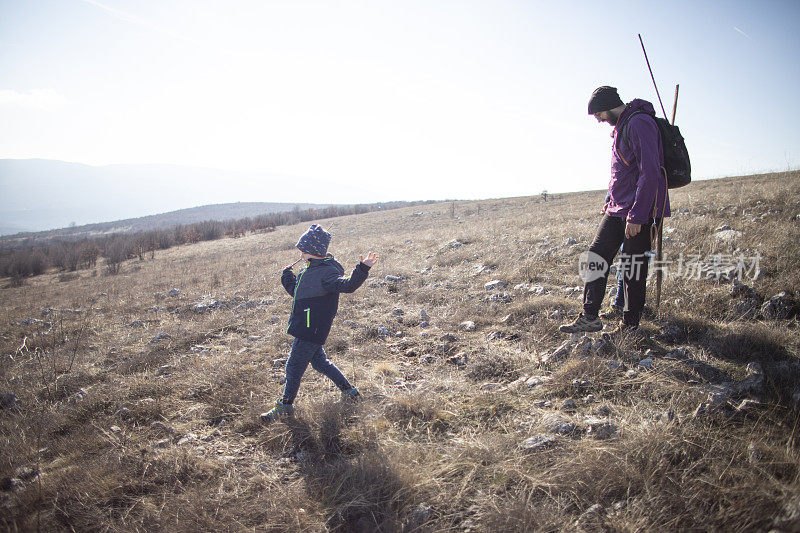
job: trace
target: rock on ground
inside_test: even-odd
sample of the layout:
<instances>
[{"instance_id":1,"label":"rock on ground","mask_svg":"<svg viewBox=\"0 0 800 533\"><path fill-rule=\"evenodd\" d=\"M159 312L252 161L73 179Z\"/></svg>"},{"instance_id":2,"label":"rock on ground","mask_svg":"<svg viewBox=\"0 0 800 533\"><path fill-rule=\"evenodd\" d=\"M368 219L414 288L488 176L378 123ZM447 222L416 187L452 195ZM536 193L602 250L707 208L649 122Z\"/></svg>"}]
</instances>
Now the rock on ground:
<instances>
[{"instance_id":1,"label":"rock on ground","mask_svg":"<svg viewBox=\"0 0 800 533\"><path fill-rule=\"evenodd\" d=\"M561 359L566 356L571 352L572 346L572 341L567 340L552 352L541 357L541 362L544 363L553 362Z\"/></svg>"},{"instance_id":2,"label":"rock on ground","mask_svg":"<svg viewBox=\"0 0 800 533\"><path fill-rule=\"evenodd\" d=\"M0 396L0 409L16 409L18 402L18 398L15 394L11 393L5 393Z\"/></svg>"},{"instance_id":3,"label":"rock on ground","mask_svg":"<svg viewBox=\"0 0 800 533\"><path fill-rule=\"evenodd\" d=\"M797 315L800 310L800 307L794 297L783 291L773 296L761 306L761 314L767 319L775 320L780 319L787 319Z\"/></svg>"},{"instance_id":4,"label":"rock on ground","mask_svg":"<svg viewBox=\"0 0 800 533\"><path fill-rule=\"evenodd\" d=\"M547 414L542 419L542 423L545 428L552 433L564 435L570 435L576 432L577 428L575 424L564 419L557 415Z\"/></svg>"},{"instance_id":5,"label":"rock on ground","mask_svg":"<svg viewBox=\"0 0 800 533\"><path fill-rule=\"evenodd\" d=\"M556 445L558 441L555 437L543 434L538 434L528 438L521 443L520 447L529 452L534 452L550 448Z\"/></svg>"},{"instance_id":6,"label":"rock on ground","mask_svg":"<svg viewBox=\"0 0 800 533\"><path fill-rule=\"evenodd\" d=\"M494 280L489 282L484 285L485 290L490 291L492 291L504 288L507 284L504 281L500 280Z\"/></svg>"}]
</instances>

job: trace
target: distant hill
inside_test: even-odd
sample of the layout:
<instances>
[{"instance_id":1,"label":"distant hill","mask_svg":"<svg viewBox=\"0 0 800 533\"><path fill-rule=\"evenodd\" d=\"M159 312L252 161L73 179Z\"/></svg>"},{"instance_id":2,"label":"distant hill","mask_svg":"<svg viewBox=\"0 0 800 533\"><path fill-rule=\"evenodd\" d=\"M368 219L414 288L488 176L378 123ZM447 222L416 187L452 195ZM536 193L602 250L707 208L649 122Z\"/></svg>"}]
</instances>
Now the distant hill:
<instances>
[{"instance_id":1,"label":"distant hill","mask_svg":"<svg viewBox=\"0 0 800 533\"><path fill-rule=\"evenodd\" d=\"M303 204L252 202L237 202L202 206L178 210L160 214L122 220L69 227L45 231L20 233L0 237L0 243L8 243L25 239L32 239L36 241L45 241L56 238L75 239L113 233L132 233L151 230L166 229L179 225L201 222L211 220L220 221L235 220L267 214L326 207L331 204Z\"/></svg>"},{"instance_id":2,"label":"distant hill","mask_svg":"<svg viewBox=\"0 0 800 533\"><path fill-rule=\"evenodd\" d=\"M0 235L49 230L112 221L142 219L141 224L161 226L162 213L176 213L166 225L210 219L218 220L293 209L296 201L315 202L308 195L314 194L328 204L362 203L363 193L345 184L332 185L315 179L263 173L250 173L171 165L119 165L97 166L43 159L0 159ZM208 206L213 204L230 205L224 208L215 207L211 216L207 207L186 209L190 206ZM300 208L309 207L312 203L303 203ZM149 219L147 215L155 215L157 219Z\"/></svg>"}]
</instances>

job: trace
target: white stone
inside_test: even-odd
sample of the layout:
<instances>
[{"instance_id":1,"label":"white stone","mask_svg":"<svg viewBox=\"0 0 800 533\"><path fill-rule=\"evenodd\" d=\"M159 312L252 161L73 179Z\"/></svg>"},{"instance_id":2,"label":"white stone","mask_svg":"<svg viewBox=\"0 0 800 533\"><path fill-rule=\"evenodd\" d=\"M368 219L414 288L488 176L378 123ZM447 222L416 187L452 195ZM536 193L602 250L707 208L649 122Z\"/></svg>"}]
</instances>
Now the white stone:
<instances>
[{"instance_id":1,"label":"white stone","mask_svg":"<svg viewBox=\"0 0 800 533\"><path fill-rule=\"evenodd\" d=\"M192 433L187 433L182 437L178 440L177 445L182 445L194 442L198 440L198 436L196 434Z\"/></svg>"},{"instance_id":2,"label":"white stone","mask_svg":"<svg viewBox=\"0 0 800 533\"><path fill-rule=\"evenodd\" d=\"M722 242L730 243L738 239L742 236L742 232L730 229L725 229L715 233L715 239Z\"/></svg>"},{"instance_id":3,"label":"white stone","mask_svg":"<svg viewBox=\"0 0 800 533\"><path fill-rule=\"evenodd\" d=\"M528 438L519 446L528 451L538 451L552 447L558 443L556 437L540 434Z\"/></svg>"},{"instance_id":4,"label":"white stone","mask_svg":"<svg viewBox=\"0 0 800 533\"><path fill-rule=\"evenodd\" d=\"M539 377L535 376L531 376L533 377L528 378L525 383L529 388L532 388L538 386L542 383L542 381Z\"/></svg>"},{"instance_id":5,"label":"white stone","mask_svg":"<svg viewBox=\"0 0 800 533\"><path fill-rule=\"evenodd\" d=\"M504 281L500 280L494 280L485 284L484 287L485 290L490 291L503 288L507 285Z\"/></svg>"}]
</instances>

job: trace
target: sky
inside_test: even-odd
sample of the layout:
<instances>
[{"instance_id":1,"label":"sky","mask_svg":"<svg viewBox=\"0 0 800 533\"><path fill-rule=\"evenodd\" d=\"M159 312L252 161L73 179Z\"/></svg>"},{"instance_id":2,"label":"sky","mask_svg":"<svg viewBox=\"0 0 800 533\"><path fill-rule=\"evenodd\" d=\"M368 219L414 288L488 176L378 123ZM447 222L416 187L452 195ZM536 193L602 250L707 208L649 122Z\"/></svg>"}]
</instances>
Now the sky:
<instances>
[{"instance_id":1,"label":"sky","mask_svg":"<svg viewBox=\"0 0 800 533\"><path fill-rule=\"evenodd\" d=\"M623 99L646 98L661 112L637 35L642 35L667 114L671 115L675 84L680 84L676 119L689 147L695 179L800 168L800 60L800 1L589 1L353 0L325 1L283 0L0 0L0 158L45 158L95 165L128 164L165 164L264 174L263 183L232 179L186 183L185 207L225 201L288 201L350 203L398 200L503 197L606 188L610 172L610 128L587 114L588 96L599 85L617 86Z\"/></svg>"}]
</instances>

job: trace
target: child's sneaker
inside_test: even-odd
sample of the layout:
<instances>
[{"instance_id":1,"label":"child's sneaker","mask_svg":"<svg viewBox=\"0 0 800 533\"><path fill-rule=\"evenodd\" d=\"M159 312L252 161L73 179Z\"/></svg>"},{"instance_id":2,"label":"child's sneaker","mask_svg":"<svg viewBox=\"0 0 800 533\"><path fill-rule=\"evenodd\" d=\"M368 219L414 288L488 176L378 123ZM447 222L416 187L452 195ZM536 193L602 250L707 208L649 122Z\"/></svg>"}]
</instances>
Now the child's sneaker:
<instances>
[{"instance_id":1,"label":"child's sneaker","mask_svg":"<svg viewBox=\"0 0 800 533\"><path fill-rule=\"evenodd\" d=\"M261 423L268 424L284 417L293 415L294 411L294 408L292 404L285 404L280 401L282 400L276 400L274 407L270 411L260 414Z\"/></svg>"},{"instance_id":2,"label":"child's sneaker","mask_svg":"<svg viewBox=\"0 0 800 533\"><path fill-rule=\"evenodd\" d=\"M342 400L359 400L362 398L357 388L353 387L342 391Z\"/></svg>"}]
</instances>

